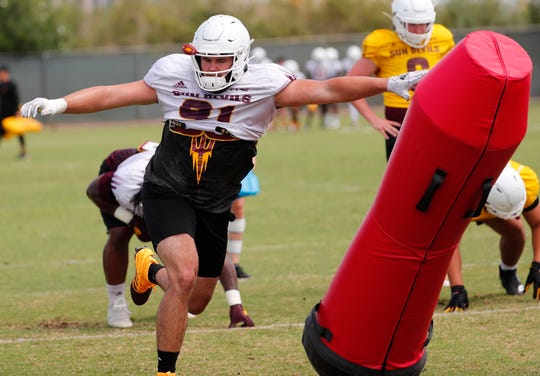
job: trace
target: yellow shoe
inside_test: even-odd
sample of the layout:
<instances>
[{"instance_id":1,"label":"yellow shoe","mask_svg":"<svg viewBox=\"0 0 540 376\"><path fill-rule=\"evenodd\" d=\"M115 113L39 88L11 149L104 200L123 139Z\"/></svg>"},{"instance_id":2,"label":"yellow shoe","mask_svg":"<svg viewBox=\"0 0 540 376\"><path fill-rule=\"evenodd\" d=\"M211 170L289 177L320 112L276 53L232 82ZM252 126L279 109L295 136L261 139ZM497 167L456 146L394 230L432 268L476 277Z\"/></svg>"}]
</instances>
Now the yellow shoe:
<instances>
[{"instance_id":1,"label":"yellow shoe","mask_svg":"<svg viewBox=\"0 0 540 376\"><path fill-rule=\"evenodd\" d=\"M159 372L158 371L157 376L176 376L176 374L174 373L168 372L164 373L166 372Z\"/></svg>"},{"instance_id":2,"label":"yellow shoe","mask_svg":"<svg viewBox=\"0 0 540 376\"><path fill-rule=\"evenodd\" d=\"M157 285L149 281L148 274L149 269L152 264L159 264L154 256L154 252L148 248L144 247L136 250L135 257L135 275L131 283L130 290L133 302L137 305L143 305L148 299L153 287Z\"/></svg>"}]
</instances>

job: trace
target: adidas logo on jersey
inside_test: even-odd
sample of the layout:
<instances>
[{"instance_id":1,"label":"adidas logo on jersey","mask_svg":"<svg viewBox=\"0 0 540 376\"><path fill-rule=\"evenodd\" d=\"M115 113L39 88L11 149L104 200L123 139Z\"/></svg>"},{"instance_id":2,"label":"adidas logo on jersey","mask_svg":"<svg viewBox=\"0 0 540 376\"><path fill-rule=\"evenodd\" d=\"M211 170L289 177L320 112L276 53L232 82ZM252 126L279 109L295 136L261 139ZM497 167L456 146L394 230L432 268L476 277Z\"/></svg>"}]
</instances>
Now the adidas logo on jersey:
<instances>
[{"instance_id":1,"label":"adidas logo on jersey","mask_svg":"<svg viewBox=\"0 0 540 376\"><path fill-rule=\"evenodd\" d=\"M182 82L184 81L180 81L176 83L173 87L174 88L181 88L185 89L188 87Z\"/></svg>"}]
</instances>

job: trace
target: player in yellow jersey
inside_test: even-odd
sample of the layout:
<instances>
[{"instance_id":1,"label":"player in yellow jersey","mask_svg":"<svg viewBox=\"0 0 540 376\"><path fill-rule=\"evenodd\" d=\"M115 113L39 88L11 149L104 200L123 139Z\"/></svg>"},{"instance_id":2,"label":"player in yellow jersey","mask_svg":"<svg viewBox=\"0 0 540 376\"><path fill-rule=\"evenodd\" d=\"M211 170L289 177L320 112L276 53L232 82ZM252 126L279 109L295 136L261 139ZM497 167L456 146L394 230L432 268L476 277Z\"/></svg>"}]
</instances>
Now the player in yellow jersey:
<instances>
[{"instance_id":1,"label":"player in yellow jersey","mask_svg":"<svg viewBox=\"0 0 540 376\"><path fill-rule=\"evenodd\" d=\"M394 29L377 29L366 36L362 43L362 56L347 74L351 76L368 76L387 77L417 70L430 69L438 62L452 49L455 44L452 33L442 25L434 23L436 14L431 0L393 0L392 5L392 13L390 17L393 23ZM392 151L400 127L410 102L404 100L393 94L384 93L385 118L379 117L370 107L365 99L352 102L354 106L367 121L378 131L386 138L386 155L388 160Z\"/></svg>"},{"instance_id":2,"label":"player in yellow jersey","mask_svg":"<svg viewBox=\"0 0 540 376\"><path fill-rule=\"evenodd\" d=\"M501 174L491 191L485 206L480 215L472 220L478 224L486 224L501 236L499 244L501 257L501 262L499 266L499 278L508 295L516 295L521 294L533 285L533 299L540 299L540 209L538 196L539 188L539 182L536 174L531 168L511 160ZM461 267L461 254L458 246L455 252L448 270L448 276L451 287L451 298L444 312L461 311L467 309L469 304L467 294L463 282ZM533 259L524 288L517 276L517 265L524 248L526 235L520 217L521 213L525 219L531 230L533 254Z\"/></svg>"}]
</instances>

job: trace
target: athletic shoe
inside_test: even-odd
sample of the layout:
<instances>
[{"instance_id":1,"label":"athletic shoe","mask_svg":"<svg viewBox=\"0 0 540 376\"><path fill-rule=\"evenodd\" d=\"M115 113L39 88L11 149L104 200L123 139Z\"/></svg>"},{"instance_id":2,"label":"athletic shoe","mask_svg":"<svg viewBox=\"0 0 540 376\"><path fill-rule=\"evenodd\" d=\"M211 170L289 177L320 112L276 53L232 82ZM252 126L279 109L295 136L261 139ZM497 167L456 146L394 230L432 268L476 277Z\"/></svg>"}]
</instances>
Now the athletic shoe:
<instances>
[{"instance_id":1,"label":"athletic shoe","mask_svg":"<svg viewBox=\"0 0 540 376\"><path fill-rule=\"evenodd\" d=\"M500 280L503 286L506 291L506 294L511 295L518 295L523 294L524 288L517 276L516 269L512 270L503 271L499 265L499 274Z\"/></svg>"},{"instance_id":2,"label":"athletic shoe","mask_svg":"<svg viewBox=\"0 0 540 376\"><path fill-rule=\"evenodd\" d=\"M176 373L170 372L159 372L158 371L157 376L176 376Z\"/></svg>"},{"instance_id":3,"label":"athletic shoe","mask_svg":"<svg viewBox=\"0 0 540 376\"><path fill-rule=\"evenodd\" d=\"M117 328L129 328L133 326L133 324L130 318L130 311L128 310L127 303L123 297L118 299L109 305L107 319L109 326Z\"/></svg>"},{"instance_id":4,"label":"athletic shoe","mask_svg":"<svg viewBox=\"0 0 540 376\"><path fill-rule=\"evenodd\" d=\"M230 321L229 328L234 328L238 326L243 327L253 327L255 326L253 322L246 311L241 304L237 304L230 307Z\"/></svg>"},{"instance_id":5,"label":"athletic shoe","mask_svg":"<svg viewBox=\"0 0 540 376\"><path fill-rule=\"evenodd\" d=\"M152 264L158 264L158 261L154 257L154 252L148 248L144 247L142 248L136 249L135 258L135 275L131 283L130 288L131 295L133 302L137 305L141 305L145 304L149 297L153 287L157 285L149 281L148 274L149 269Z\"/></svg>"},{"instance_id":6,"label":"athletic shoe","mask_svg":"<svg viewBox=\"0 0 540 376\"><path fill-rule=\"evenodd\" d=\"M241 279L245 279L250 278L250 275L245 272L242 267L238 264L234 264L235 269L237 276L237 278Z\"/></svg>"},{"instance_id":7,"label":"athletic shoe","mask_svg":"<svg viewBox=\"0 0 540 376\"><path fill-rule=\"evenodd\" d=\"M451 298L447 306L445 307L444 312L461 312L468 309L469 305L468 297L467 292L463 285L459 285L451 287Z\"/></svg>"}]
</instances>

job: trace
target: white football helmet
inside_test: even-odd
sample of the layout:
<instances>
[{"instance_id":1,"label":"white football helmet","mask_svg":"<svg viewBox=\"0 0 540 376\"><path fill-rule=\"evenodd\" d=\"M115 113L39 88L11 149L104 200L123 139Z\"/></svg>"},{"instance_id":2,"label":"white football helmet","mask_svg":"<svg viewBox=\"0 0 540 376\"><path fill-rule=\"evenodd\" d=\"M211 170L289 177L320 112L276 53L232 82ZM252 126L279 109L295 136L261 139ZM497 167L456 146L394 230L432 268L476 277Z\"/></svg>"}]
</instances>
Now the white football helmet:
<instances>
[{"instance_id":1,"label":"white football helmet","mask_svg":"<svg viewBox=\"0 0 540 376\"><path fill-rule=\"evenodd\" d=\"M300 72L300 67L297 61L292 59L288 59L284 61L282 65L291 72L297 74L295 73Z\"/></svg>"},{"instance_id":2,"label":"white football helmet","mask_svg":"<svg viewBox=\"0 0 540 376\"><path fill-rule=\"evenodd\" d=\"M316 62L324 62L327 58L326 49L323 47L318 46L313 49L311 53L311 59Z\"/></svg>"},{"instance_id":3,"label":"white football helmet","mask_svg":"<svg viewBox=\"0 0 540 376\"><path fill-rule=\"evenodd\" d=\"M347 58L351 59L351 60L355 61L359 60L362 55L362 50L360 46L356 45L351 45L347 48L346 53Z\"/></svg>"},{"instance_id":4,"label":"white football helmet","mask_svg":"<svg viewBox=\"0 0 540 376\"><path fill-rule=\"evenodd\" d=\"M392 0L392 13L391 18L396 32L401 40L412 47L417 48L421 48L427 45L431 36L435 20L436 14L432 0ZM421 34L411 33L408 29L408 24L427 24L426 32Z\"/></svg>"},{"instance_id":5,"label":"white football helmet","mask_svg":"<svg viewBox=\"0 0 540 376\"><path fill-rule=\"evenodd\" d=\"M336 48L332 47L327 47L326 50L325 49L327 59L331 61L335 61L339 60L339 52Z\"/></svg>"},{"instance_id":6,"label":"white football helmet","mask_svg":"<svg viewBox=\"0 0 540 376\"><path fill-rule=\"evenodd\" d=\"M184 52L191 54L196 82L205 91L215 92L224 90L242 77L247 68L250 52L250 46L253 41L248 31L240 20L232 16L226 15L216 15L211 17L201 24L195 33L192 45L184 48ZM233 63L230 69L224 71L214 72L208 72L202 71L200 62L202 56L229 56L233 57Z\"/></svg>"},{"instance_id":7,"label":"white football helmet","mask_svg":"<svg viewBox=\"0 0 540 376\"><path fill-rule=\"evenodd\" d=\"M262 47L258 46L252 49L251 56L251 61L254 63L258 63L269 62L270 59L268 59L266 50Z\"/></svg>"},{"instance_id":8,"label":"white football helmet","mask_svg":"<svg viewBox=\"0 0 540 376\"><path fill-rule=\"evenodd\" d=\"M503 170L496 181L489 194L485 206L486 210L490 213L504 220L517 217L522 213L526 198L526 190L523 180L515 169L507 165Z\"/></svg>"}]
</instances>

